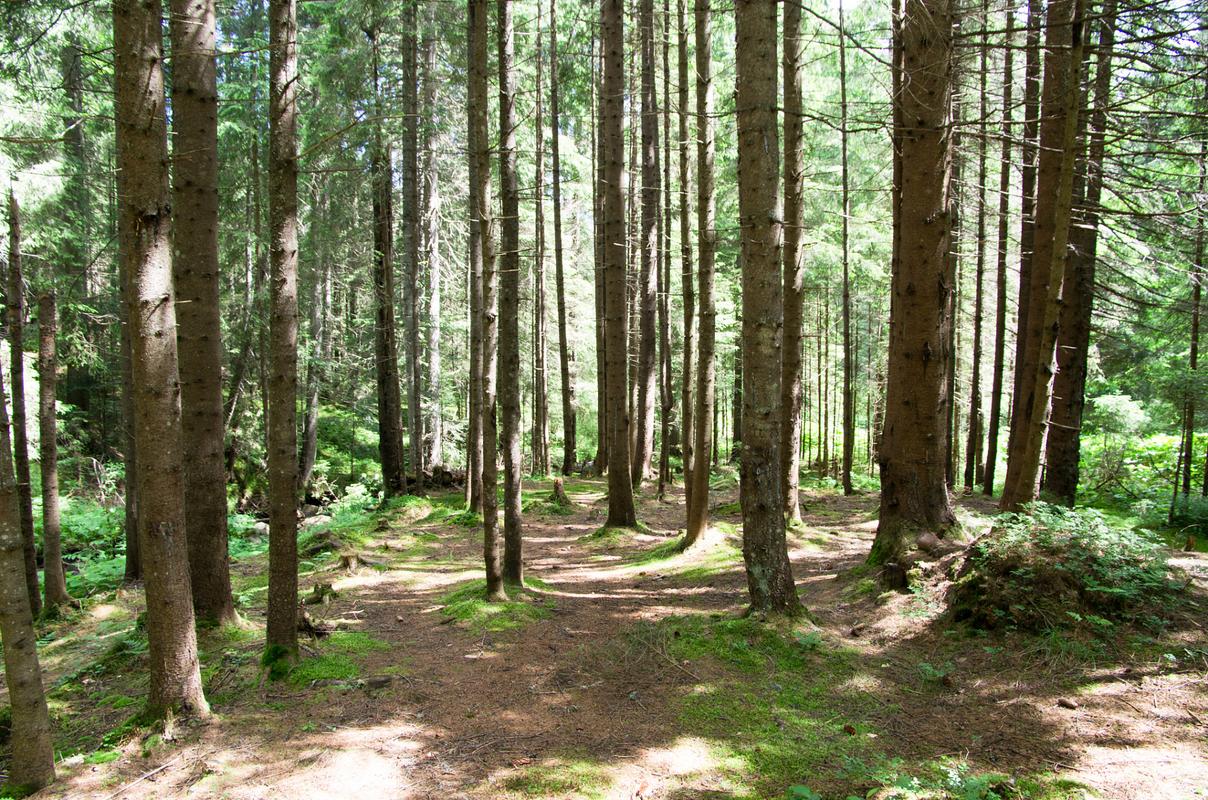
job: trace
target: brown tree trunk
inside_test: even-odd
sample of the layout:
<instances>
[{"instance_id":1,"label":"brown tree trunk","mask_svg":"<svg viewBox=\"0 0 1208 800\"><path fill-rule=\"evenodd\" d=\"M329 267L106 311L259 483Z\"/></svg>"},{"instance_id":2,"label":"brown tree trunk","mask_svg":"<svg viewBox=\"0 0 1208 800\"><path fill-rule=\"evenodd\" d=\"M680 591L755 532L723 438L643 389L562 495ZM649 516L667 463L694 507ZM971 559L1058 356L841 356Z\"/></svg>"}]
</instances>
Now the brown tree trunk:
<instances>
[{"instance_id":1,"label":"brown tree trunk","mask_svg":"<svg viewBox=\"0 0 1208 800\"><path fill-rule=\"evenodd\" d=\"M624 106L624 25L622 0L602 0L600 13L603 77L601 89L602 239L606 359L605 385L608 450L608 526L632 527L636 524L630 465L630 419L627 408L627 359L628 319L626 304L625 213L622 183L624 164L623 112Z\"/></svg>"},{"instance_id":2,"label":"brown tree trunk","mask_svg":"<svg viewBox=\"0 0 1208 800\"><path fill-rule=\"evenodd\" d=\"M1094 293L1099 207L1103 186L1103 163L1106 146L1107 110L1110 98L1116 10L1116 0L1106 0L1101 12L1096 73L1090 117L1090 129L1087 155L1077 180L1083 183L1078 224L1069 231L1070 246L1065 265L1056 357L1057 373L1054 379L1052 407L1046 443L1044 481L1045 492L1070 507L1074 505L1079 477L1080 444ZM1194 365L1196 343L1192 338L1192 369ZM1185 467L1190 469L1190 450L1185 460ZM1198 326L1198 316L1193 322L1193 329ZM1202 260L1202 242L1198 253Z\"/></svg>"},{"instance_id":3,"label":"brown tree trunk","mask_svg":"<svg viewBox=\"0 0 1208 800\"><path fill-rule=\"evenodd\" d=\"M743 523L743 552L752 611L796 614L800 607L788 557L781 491L781 373L780 330L783 318L781 271L781 240L777 116L777 5L776 0L737 0L735 7L736 39L736 94L738 145L739 213L741 230L743 391L741 474L741 499Z\"/></svg>"},{"instance_id":4,"label":"brown tree trunk","mask_svg":"<svg viewBox=\"0 0 1208 800\"><path fill-rule=\"evenodd\" d=\"M433 467L443 464L443 428L441 346L441 314L442 264L439 247L441 198L439 188L437 141L437 127L431 118L437 111L437 87L436 2L428 2L427 17L422 43L424 71L421 83L425 122L423 128L423 208L424 248L427 279L427 366L426 463Z\"/></svg>"},{"instance_id":5,"label":"brown tree trunk","mask_svg":"<svg viewBox=\"0 0 1208 800\"><path fill-rule=\"evenodd\" d=\"M981 371L983 348L984 292L986 236L986 203L985 198L987 174L988 106L988 65L989 47L987 29L990 23L988 0L982 0L981 12L980 59L979 79L980 83L978 122L978 174L976 208L976 245L974 291L973 341L969 396L968 434L966 441L963 483L965 492L972 492L979 470L979 458L982 438L979 422L982 412L982 394Z\"/></svg>"},{"instance_id":6,"label":"brown tree trunk","mask_svg":"<svg viewBox=\"0 0 1208 800\"><path fill-rule=\"evenodd\" d=\"M216 0L172 0L169 18L172 48L173 203L176 223L172 235L174 284L178 307L176 332L180 359L180 395L183 444L190 456L184 460L185 509L190 573L195 612L200 620L221 624L235 620L229 571L222 379L223 358L218 247L218 100L215 58L216 36Z\"/></svg>"},{"instance_id":7,"label":"brown tree trunk","mask_svg":"<svg viewBox=\"0 0 1208 800\"><path fill-rule=\"evenodd\" d=\"M206 715L209 709L202 690L195 631L186 536L176 333L170 242L170 206L163 74L161 6L157 0L119 0L113 4L118 168L125 174L120 223L127 229L126 274L128 285L126 314L131 333L133 385L139 388L135 398L135 434L138 452L139 536L148 612L146 622L149 647L150 685L147 706L149 715L185 714Z\"/></svg>"},{"instance_id":8,"label":"brown tree trunk","mask_svg":"<svg viewBox=\"0 0 1208 800\"><path fill-rule=\"evenodd\" d=\"M482 456L481 500L484 525L484 554L487 599L494 601L506 600L497 528L498 441L496 388L497 384L496 360L498 343L496 254L492 231L487 89L488 85L488 3L484 0L470 0L468 17L470 57L468 100L475 181L472 186L472 224L477 223L482 262L480 322L482 365L480 407L481 413Z\"/></svg>"},{"instance_id":9,"label":"brown tree trunk","mask_svg":"<svg viewBox=\"0 0 1208 800\"><path fill-rule=\"evenodd\" d=\"M545 136L543 106L543 65L541 3L538 2L536 29L537 36L536 63L535 136L536 141L534 194L535 198L535 243L533 315L533 401L532 405L533 421L531 435L532 471L535 475L546 476L550 471L548 452L548 410L546 364L545 270L544 161Z\"/></svg>"},{"instance_id":10,"label":"brown tree trunk","mask_svg":"<svg viewBox=\"0 0 1208 800\"><path fill-rule=\"evenodd\" d=\"M484 26L481 36L485 37L485 19L477 24L474 14L486 14L486 6L472 1L468 6L467 63L471 64L467 92L467 136L469 193L468 202L469 230L469 261L468 270L469 294L469 347L470 365L467 457L466 499L469 510L480 513L483 509L483 458L484 444L483 429L484 361L482 323L483 319L483 281L485 252L481 232L489 230L487 221L478 216L482 208L489 205L488 196L480 196L480 185L484 179L478 172L480 146L476 138L479 134L479 112L483 115L482 126L486 131L486 78L484 73L481 86L477 82L477 58L486 59L486 40L478 44L475 24ZM490 573L491 560L488 556L487 568ZM484 191L490 191L488 182Z\"/></svg>"},{"instance_id":11,"label":"brown tree trunk","mask_svg":"<svg viewBox=\"0 0 1208 800\"><path fill-rule=\"evenodd\" d=\"M297 337L298 202L297 197L297 31L296 0L269 0L269 30L270 66L268 187L270 244L270 361L268 426L268 468L270 519L268 607L265 661L288 663L297 658L297 446L296 437Z\"/></svg>"},{"instance_id":12,"label":"brown tree trunk","mask_svg":"<svg viewBox=\"0 0 1208 800\"><path fill-rule=\"evenodd\" d=\"M635 410L636 449L633 454L632 478L635 488L640 487L651 471L655 424L656 372L656 327L658 270L657 255L659 246L657 231L661 200L659 154L658 107L657 103L653 0L641 0L640 5L641 168L642 174L641 190L640 273L638 288L639 338L637 368L637 399Z\"/></svg>"},{"instance_id":13,"label":"brown tree trunk","mask_svg":"<svg viewBox=\"0 0 1208 800\"><path fill-rule=\"evenodd\" d=\"M61 553L61 528L57 458L57 416L56 393L57 380L56 333L56 300L53 292L44 292L39 298L39 437L42 508L42 537L43 541L45 605L48 609L73 601L67 591Z\"/></svg>"},{"instance_id":14,"label":"brown tree trunk","mask_svg":"<svg viewBox=\"0 0 1208 800\"><path fill-rule=\"evenodd\" d=\"M315 238L317 269L313 279L309 325L310 337L306 367L305 404L301 452L299 460L299 492L304 497L310 493L312 476L317 456L320 393L326 377L326 366L332 359L331 335L332 269L322 236ZM312 212L320 225L325 220L328 201L326 191L317 189Z\"/></svg>"},{"instance_id":15,"label":"brown tree trunk","mask_svg":"<svg viewBox=\"0 0 1208 800\"><path fill-rule=\"evenodd\" d=\"M520 266L519 249L519 197L516 146L516 83L514 62L513 2L498 2L498 50L500 129L500 151L501 250L499 262L498 373L498 389L502 420L502 439L504 466L504 543L503 576L506 583L520 585L523 577L521 504L522 456L521 450L522 428L520 394L519 293Z\"/></svg>"},{"instance_id":16,"label":"brown tree trunk","mask_svg":"<svg viewBox=\"0 0 1208 800\"><path fill-rule=\"evenodd\" d=\"M561 191L559 64L557 30L557 0L551 0L550 19L550 73L551 141L553 209L555 272L555 287L558 319L559 361L561 384L561 402L563 421L563 452L561 473L568 476L574 470L577 456L577 427L574 379L571 366L573 358L567 335L568 319L564 274L564 258L562 228Z\"/></svg>"},{"instance_id":17,"label":"brown tree trunk","mask_svg":"<svg viewBox=\"0 0 1208 800\"><path fill-rule=\"evenodd\" d=\"M418 134L418 78L417 3L413 0L402 5L403 21L402 108L404 117L402 150L404 195L403 199L404 265L405 280L403 290L407 344L408 445L406 449L417 490L422 493L424 484L423 418L421 409L422 383L419 328L419 298L420 294L419 265L420 240Z\"/></svg>"},{"instance_id":18,"label":"brown tree trunk","mask_svg":"<svg viewBox=\"0 0 1208 800\"><path fill-rule=\"evenodd\" d=\"M846 51L846 32L843 7L839 8L841 112L841 132L842 254L843 283L842 292L843 384L842 389L842 454L841 481L845 496L853 493L852 477L855 431L855 403L853 379L855 351L852 344L851 321L851 283L849 258L850 222L850 184L848 150L849 139L848 128L848 105Z\"/></svg>"},{"instance_id":19,"label":"brown tree trunk","mask_svg":"<svg viewBox=\"0 0 1208 800\"><path fill-rule=\"evenodd\" d=\"M36 545L33 526L31 489L29 483L28 447L26 437L24 393L24 362L23 349L24 285L22 276L20 210L14 191L10 185L8 202L9 250L6 301L7 324L10 347L10 372L12 383L12 441L15 466L17 500L20 512L20 525L28 600L34 618L41 614L41 596L37 574Z\"/></svg>"},{"instance_id":20,"label":"brown tree trunk","mask_svg":"<svg viewBox=\"0 0 1208 800\"><path fill-rule=\"evenodd\" d=\"M24 547L13 467L10 458L9 424L4 397L3 380L0 376L0 641L3 645L5 676L11 713L10 741L12 746L7 786L15 796L31 793L55 780L55 757L49 717L36 645L37 635L34 627L24 566Z\"/></svg>"},{"instance_id":21,"label":"brown tree trunk","mask_svg":"<svg viewBox=\"0 0 1208 800\"><path fill-rule=\"evenodd\" d=\"M692 476L696 462L695 447L695 418L694 397L696 374L695 298L693 271L692 231L690 221L690 186L688 124L689 106L688 57L687 44L689 32L686 19L685 0L677 0L678 160L680 244L681 266L681 289L683 308L683 341L681 407L685 502L686 508L691 508Z\"/></svg>"},{"instance_id":22,"label":"brown tree trunk","mask_svg":"<svg viewBox=\"0 0 1208 800\"><path fill-rule=\"evenodd\" d=\"M948 0L905 0L900 26L897 68L901 70L901 88L895 98L895 136L900 142L900 183L892 199L896 208L888 358L888 368L883 435L879 450L881 489L879 526L869 559L872 564L892 563L903 555L917 529L943 533L955 521L946 480L947 385L953 282L952 261L947 257L949 244L951 144L948 127L952 85L952 8Z\"/></svg>"},{"instance_id":23,"label":"brown tree trunk","mask_svg":"<svg viewBox=\"0 0 1208 800\"><path fill-rule=\"evenodd\" d=\"M608 405L606 295L606 285L604 267L604 232L605 226L603 209L604 187L603 178L604 144L601 126L603 107L603 96L597 92L597 85L602 76L603 41L598 42L599 55L596 51L597 43L593 38L592 74L589 88L592 118L591 129L593 203L593 238L594 256L593 265L595 312L597 423L597 447L594 463L595 476L603 476L610 461L608 448L610 432L607 419Z\"/></svg>"},{"instance_id":24,"label":"brown tree trunk","mask_svg":"<svg viewBox=\"0 0 1208 800\"><path fill-rule=\"evenodd\" d=\"M695 427L693 444L694 462L690 486L684 549L702 539L708 525L709 480L716 438L716 378L715 345L716 315L714 295L716 240L714 178L715 145L713 121L711 24L708 0L695 0L694 10L696 93L697 191L697 230L699 259L697 278L699 307L694 412Z\"/></svg>"},{"instance_id":25,"label":"brown tree trunk","mask_svg":"<svg viewBox=\"0 0 1208 800\"><path fill-rule=\"evenodd\" d=\"M1020 397L1021 429L1010 455L1001 506L1005 510L1016 510L1037 497L1037 485L1052 388L1054 350L1058 333L1059 302L1068 253L1078 111L1081 94L1080 80L1083 46L1083 0L1053 0L1048 7L1045 67L1039 147L1034 253L1029 288L1029 312L1026 328L1020 328L1019 335L1026 337L1025 362L1022 374L1024 381Z\"/></svg>"},{"instance_id":26,"label":"brown tree trunk","mask_svg":"<svg viewBox=\"0 0 1208 800\"><path fill-rule=\"evenodd\" d=\"M670 450L674 396L672 385L672 368L670 314L671 189L670 184L671 157L670 150L670 82L669 61L670 33L668 0L664 0L662 11L662 67L663 87L662 120L663 137L661 197L662 201L658 235L659 244L660 278L658 295L659 313L660 413L658 498L663 498L667 486L671 483L670 466Z\"/></svg>"},{"instance_id":27,"label":"brown tree trunk","mask_svg":"<svg viewBox=\"0 0 1208 800\"><path fill-rule=\"evenodd\" d=\"M120 313L120 350L121 390L124 502L124 515L123 524L125 543L124 572L123 581L129 584L141 580L141 561L139 552L138 521L137 464L135 434L132 365L132 349L129 321L125 313ZM132 233L119 225L118 234L118 291L122 309L128 307L130 301L128 296L130 283L126 274L127 252L131 246ZM115 179L118 197L125 195L124 177L118 170Z\"/></svg>"},{"instance_id":28,"label":"brown tree trunk","mask_svg":"<svg viewBox=\"0 0 1208 800\"><path fill-rule=\"evenodd\" d=\"M801 516L798 496L800 464L798 443L802 432L802 346L804 330L804 282L805 278L804 235L805 214L804 199L804 135L802 111L802 90L804 51L804 40L801 35L801 7L795 2L784 5L784 52L783 56L784 104L784 322L781 383L781 405L784 415L781 444L783 513L791 520L799 520Z\"/></svg>"}]
</instances>

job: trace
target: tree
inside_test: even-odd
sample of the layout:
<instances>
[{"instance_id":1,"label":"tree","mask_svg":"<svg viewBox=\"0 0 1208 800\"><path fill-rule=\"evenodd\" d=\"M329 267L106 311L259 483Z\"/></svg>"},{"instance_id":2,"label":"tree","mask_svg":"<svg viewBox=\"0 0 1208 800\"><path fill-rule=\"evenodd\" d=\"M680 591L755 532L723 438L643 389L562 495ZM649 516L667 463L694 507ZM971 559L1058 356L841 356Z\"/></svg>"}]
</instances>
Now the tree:
<instances>
[{"instance_id":1,"label":"tree","mask_svg":"<svg viewBox=\"0 0 1208 800\"><path fill-rule=\"evenodd\" d=\"M146 710L153 716L176 714L205 716L210 711L202 690L195 633L186 536L177 359L176 320L172 281L171 226L163 72L161 7L158 0L117 0L113 6L118 167L124 174L119 223L126 231L125 272L128 283L126 314L130 331L132 358L132 384L138 388L134 403L135 438L138 452L139 538L148 612L146 620L151 681Z\"/></svg>"},{"instance_id":2,"label":"tree","mask_svg":"<svg viewBox=\"0 0 1208 800\"><path fill-rule=\"evenodd\" d=\"M222 380L223 353L220 314L218 158L218 98L215 59L216 35L216 5L214 0L172 0L169 18L174 69L172 75L173 195L175 223L172 239L174 284L178 306L176 331L180 364L180 392L182 436L190 455L184 462L185 511L191 584L195 611L200 619L219 624L235 620L229 572Z\"/></svg>"},{"instance_id":3,"label":"tree","mask_svg":"<svg viewBox=\"0 0 1208 800\"><path fill-rule=\"evenodd\" d=\"M779 335L783 317L781 273L781 240L777 119L776 0L737 0L735 7L736 37L736 96L738 139L739 212L742 246L743 443L740 469L743 528L743 552L752 610L796 614L799 603L788 557L781 493L781 359Z\"/></svg>"},{"instance_id":4,"label":"tree","mask_svg":"<svg viewBox=\"0 0 1208 800\"><path fill-rule=\"evenodd\" d=\"M434 467L444 463L441 349L441 328L442 312L441 299L443 266L440 251L441 198L438 178L437 125L430 119L424 126L423 206L426 271L428 280L427 386L428 390L426 427L428 448L427 463ZM437 111L436 91L437 87L436 2L429 2L423 41L424 67L422 83L423 106L429 117Z\"/></svg>"},{"instance_id":5,"label":"tree","mask_svg":"<svg viewBox=\"0 0 1208 800\"><path fill-rule=\"evenodd\" d=\"M804 198L804 175L805 163L802 106L802 69L804 57L804 41L801 35L801 8L796 2L784 5L784 51L783 55L784 105L784 255L783 317L784 321L781 384L781 406L784 416L780 449L783 505L783 512L791 520L801 519L798 492L800 466L799 447L802 429L802 344L804 329L804 283L805 279L804 238L805 213Z\"/></svg>"},{"instance_id":6,"label":"tree","mask_svg":"<svg viewBox=\"0 0 1208 800\"><path fill-rule=\"evenodd\" d=\"M688 29L685 10L685 0L677 0L678 162L678 184L681 272L681 289L683 308L682 372L681 379L681 430L682 434L685 501L687 507L691 507L692 477L696 462L694 443L695 431L694 384L696 377L695 297L693 267L692 232L690 221L690 186L688 118L689 114L688 47Z\"/></svg>"},{"instance_id":7,"label":"tree","mask_svg":"<svg viewBox=\"0 0 1208 800\"><path fill-rule=\"evenodd\" d=\"M269 533L269 586L265 662L288 664L297 659L297 443L296 439L298 212L297 187L297 29L296 0L269 0L269 178L268 187L270 240L270 362L268 427Z\"/></svg>"},{"instance_id":8,"label":"tree","mask_svg":"<svg viewBox=\"0 0 1208 800\"><path fill-rule=\"evenodd\" d=\"M423 414L421 410L422 382L419 329L419 306L420 286L419 261L420 241L418 133L419 129L418 82L417 0L411 0L403 4L403 67L402 71L403 117L403 183L405 188L403 210L403 229L405 237L404 257L405 271L404 293L407 348L409 445L410 463L418 490L422 493L424 482Z\"/></svg>"},{"instance_id":9,"label":"tree","mask_svg":"<svg viewBox=\"0 0 1208 800\"><path fill-rule=\"evenodd\" d=\"M842 310L843 381L842 388L842 451L841 482L845 496L853 493L852 475L855 437L855 389L853 381L855 352L853 347L851 319L852 313L850 254L850 224L851 210L850 189L848 85L846 29L843 6L839 7L840 100L841 192ZM792 445L797 446L794 438Z\"/></svg>"},{"instance_id":10,"label":"tree","mask_svg":"<svg viewBox=\"0 0 1208 800\"><path fill-rule=\"evenodd\" d=\"M12 747L8 785L9 793L16 796L35 791L55 780L55 757L48 710L37 651L37 634L34 627L25 572L18 494L10 454L9 427L2 377L0 377L0 639L3 645L5 676L11 710L11 729L9 737Z\"/></svg>"},{"instance_id":11,"label":"tree","mask_svg":"<svg viewBox=\"0 0 1208 800\"><path fill-rule=\"evenodd\" d=\"M894 96L896 137L900 147L900 182L894 193L895 225L885 411L879 457L881 490L879 526L869 559L872 564L892 563L903 555L914 532L926 529L942 535L955 520L946 481L947 378L954 274L948 256L950 225L949 172L952 158L949 119L952 84L952 8L948 0L905 0L894 67L901 71L901 87Z\"/></svg>"},{"instance_id":12,"label":"tree","mask_svg":"<svg viewBox=\"0 0 1208 800\"><path fill-rule=\"evenodd\" d=\"M567 337L568 315L566 296L562 218L561 169L561 124L559 87L560 83L557 29L557 0L551 0L550 15L550 96L553 211L556 301L557 305L559 346L559 366L561 381L561 403L563 423L563 453L561 473L568 476L574 470L576 462L577 434L574 378L572 374L572 354Z\"/></svg>"},{"instance_id":13,"label":"tree","mask_svg":"<svg viewBox=\"0 0 1208 800\"><path fill-rule=\"evenodd\" d=\"M67 590L61 552L61 524L59 495L56 388L57 384L56 329L56 302L54 292L46 291L39 296L39 353L38 364L39 386L39 439L42 510L42 525L45 607L50 608L73 602Z\"/></svg>"},{"instance_id":14,"label":"tree","mask_svg":"<svg viewBox=\"0 0 1208 800\"><path fill-rule=\"evenodd\" d=\"M623 184L624 143L623 128L624 98L624 28L622 3L618 0L602 0L600 12L603 77L600 91L602 251L601 273L603 278L604 328L606 351L605 391L608 449L608 526L630 527L636 524L630 468L630 419L627 408L627 360L628 312L626 299L625 224Z\"/></svg>"}]
</instances>

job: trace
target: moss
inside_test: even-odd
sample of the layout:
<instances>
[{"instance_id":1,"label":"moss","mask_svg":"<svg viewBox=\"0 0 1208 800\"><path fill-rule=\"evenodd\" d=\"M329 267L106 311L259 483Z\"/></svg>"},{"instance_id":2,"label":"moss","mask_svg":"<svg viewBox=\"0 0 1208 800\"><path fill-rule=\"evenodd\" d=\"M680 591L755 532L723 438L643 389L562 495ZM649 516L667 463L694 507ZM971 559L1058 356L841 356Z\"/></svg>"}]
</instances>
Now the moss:
<instances>
[{"instance_id":1,"label":"moss","mask_svg":"<svg viewBox=\"0 0 1208 800\"><path fill-rule=\"evenodd\" d=\"M389 650L392 646L387 642L360 631L338 631L331 634L324 642L324 649L348 655L362 655L372 652Z\"/></svg>"},{"instance_id":2,"label":"moss","mask_svg":"<svg viewBox=\"0 0 1208 800\"><path fill-rule=\"evenodd\" d=\"M464 583L441 598L444 618L464 623L475 632L498 632L520 628L532 622L549 617L554 607L552 599L543 601L531 595L532 591L546 588L544 584L533 579L526 579L524 588L510 587L510 600L503 602L489 602L486 598L486 581L480 579Z\"/></svg>"},{"instance_id":3,"label":"moss","mask_svg":"<svg viewBox=\"0 0 1208 800\"><path fill-rule=\"evenodd\" d=\"M86 765L98 765L112 762L118 760L121 755L121 751L117 749L105 749L98 750L86 756L82 762Z\"/></svg>"},{"instance_id":4,"label":"moss","mask_svg":"<svg viewBox=\"0 0 1208 800\"><path fill-rule=\"evenodd\" d=\"M265 669L269 679L275 681L284 679L289 674L297 658L297 652L283 645L272 644L266 646L261 658L261 667Z\"/></svg>"},{"instance_id":5,"label":"moss","mask_svg":"<svg viewBox=\"0 0 1208 800\"><path fill-rule=\"evenodd\" d=\"M342 653L333 653L305 659L299 662L287 673L289 682L298 686L306 686L319 681L346 681L354 679L360 674L359 666L349 655Z\"/></svg>"},{"instance_id":6,"label":"moss","mask_svg":"<svg viewBox=\"0 0 1208 800\"><path fill-rule=\"evenodd\" d=\"M553 758L541 764L530 766L504 779L504 789L523 797L571 796L588 800L606 797L612 783L611 772L606 765L581 757Z\"/></svg>"}]
</instances>

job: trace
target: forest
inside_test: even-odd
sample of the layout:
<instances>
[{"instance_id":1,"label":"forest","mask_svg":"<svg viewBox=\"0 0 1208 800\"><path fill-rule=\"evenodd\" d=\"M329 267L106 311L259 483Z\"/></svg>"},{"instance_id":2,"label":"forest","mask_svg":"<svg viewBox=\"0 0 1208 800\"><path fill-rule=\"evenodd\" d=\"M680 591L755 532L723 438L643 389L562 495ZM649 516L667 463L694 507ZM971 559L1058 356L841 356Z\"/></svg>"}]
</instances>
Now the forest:
<instances>
[{"instance_id":1,"label":"forest","mask_svg":"<svg viewBox=\"0 0 1208 800\"><path fill-rule=\"evenodd\" d=\"M1208 2L1195 0L11 0L0 7L0 294L0 651L0 796L52 798L589 798L599 800L1188 800L1208 792L1208 384L1198 367L1208 210Z\"/></svg>"}]
</instances>

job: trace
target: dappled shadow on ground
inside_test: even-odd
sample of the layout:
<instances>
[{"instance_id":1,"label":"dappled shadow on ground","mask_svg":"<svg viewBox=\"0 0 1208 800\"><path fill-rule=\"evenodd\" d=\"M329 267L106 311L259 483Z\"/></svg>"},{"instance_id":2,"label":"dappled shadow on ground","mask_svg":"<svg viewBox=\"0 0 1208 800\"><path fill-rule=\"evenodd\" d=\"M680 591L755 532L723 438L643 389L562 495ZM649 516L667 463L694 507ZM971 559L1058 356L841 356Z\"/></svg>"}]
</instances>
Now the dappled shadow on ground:
<instances>
[{"instance_id":1,"label":"dappled shadow on ground","mask_svg":"<svg viewBox=\"0 0 1208 800\"><path fill-rule=\"evenodd\" d=\"M732 489L719 493L715 516L720 532L710 548L678 556L669 544L683 522L682 494L642 499L639 515L651 530L593 537L603 520L602 482L569 481L570 513L526 516L526 565L534 583L522 599L552 610L508 627L450 618L444 606L448 592L481 575L479 529L409 519L367 547L379 568L319 571L303 583L331 582L339 594L329 605L310 607L314 617L387 643L357 653L355 678L272 684L246 679L255 669L208 676L217 714L214 723L177 730L177 741L157 750L134 742L112 763L71 767L45 797L121 797L338 798L576 797L673 798L781 797L790 783L805 784L827 797L863 793L892 774L917 772L945 757L1009 775L1061 773L1100 787L1107 797L1182 797L1208 782L1200 719L1208 720L1204 683L1167 665L1150 671L1061 660L1033 638L974 635L944 623L935 594L883 595L859 568L875 527L875 497L809 494L802 525L790 535L795 576L814 623L770 627L742 619L746 579L732 538L739 521ZM1075 710L1057 706L1062 699L1077 698ZM258 641L241 646L254 655Z\"/></svg>"}]
</instances>

